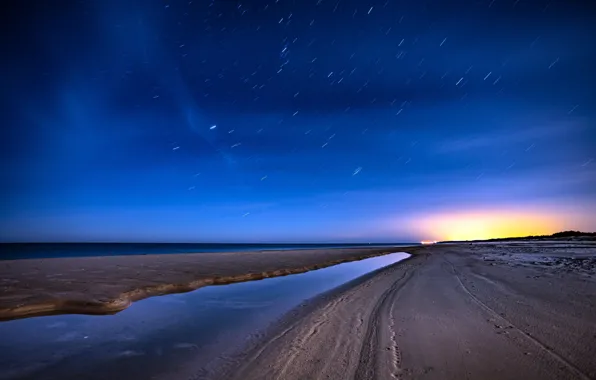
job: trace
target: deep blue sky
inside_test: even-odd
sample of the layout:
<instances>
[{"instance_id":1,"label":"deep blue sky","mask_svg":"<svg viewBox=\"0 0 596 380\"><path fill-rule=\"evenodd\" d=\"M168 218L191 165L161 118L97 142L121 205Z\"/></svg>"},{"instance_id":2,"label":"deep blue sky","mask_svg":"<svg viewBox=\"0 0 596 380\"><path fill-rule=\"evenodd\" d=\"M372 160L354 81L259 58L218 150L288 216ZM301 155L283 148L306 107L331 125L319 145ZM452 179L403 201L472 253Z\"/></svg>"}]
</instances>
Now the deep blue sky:
<instances>
[{"instance_id":1,"label":"deep blue sky","mask_svg":"<svg viewBox=\"0 0 596 380\"><path fill-rule=\"evenodd\" d=\"M435 225L450 218L499 217L519 221L522 214L547 225L542 229L596 229L596 15L588 1L516 0L398 1L390 0L310 0L228 1L223 0L14 1L2 8L2 91L0 240L9 241L405 241L452 236Z\"/></svg>"}]
</instances>

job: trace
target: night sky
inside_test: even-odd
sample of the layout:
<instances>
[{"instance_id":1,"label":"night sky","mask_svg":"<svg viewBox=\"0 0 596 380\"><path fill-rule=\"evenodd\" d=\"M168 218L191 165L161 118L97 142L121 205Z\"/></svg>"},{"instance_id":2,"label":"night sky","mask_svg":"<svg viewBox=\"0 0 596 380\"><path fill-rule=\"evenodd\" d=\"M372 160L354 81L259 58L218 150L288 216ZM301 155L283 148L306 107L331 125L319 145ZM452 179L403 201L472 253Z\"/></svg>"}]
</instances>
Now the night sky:
<instances>
[{"instance_id":1,"label":"night sky","mask_svg":"<svg viewBox=\"0 0 596 380\"><path fill-rule=\"evenodd\" d=\"M456 0L452 1L342 0L272 0L266 1L166 0L24 1L2 3L1 114L1 166L0 241L318 242L367 242L473 238L553 232L566 229L596 230L596 14L588 0Z\"/></svg>"}]
</instances>

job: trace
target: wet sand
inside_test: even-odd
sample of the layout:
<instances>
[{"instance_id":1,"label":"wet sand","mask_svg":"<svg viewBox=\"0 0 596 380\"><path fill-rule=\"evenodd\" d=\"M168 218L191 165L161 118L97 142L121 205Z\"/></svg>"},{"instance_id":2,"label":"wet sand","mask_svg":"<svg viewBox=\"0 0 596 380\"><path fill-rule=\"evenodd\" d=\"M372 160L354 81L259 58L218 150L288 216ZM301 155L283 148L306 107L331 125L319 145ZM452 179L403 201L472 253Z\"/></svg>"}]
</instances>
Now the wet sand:
<instances>
[{"instance_id":1,"label":"wet sand","mask_svg":"<svg viewBox=\"0 0 596 380\"><path fill-rule=\"evenodd\" d=\"M534 242L527 244L517 242L513 244L436 245L417 249L414 257L316 298L305 306L290 313L263 338L221 366L218 374L206 378L237 379L536 379L595 379L596 375L596 249L595 243Z\"/></svg>"},{"instance_id":2,"label":"wet sand","mask_svg":"<svg viewBox=\"0 0 596 380\"><path fill-rule=\"evenodd\" d=\"M233 283L298 273L342 263L396 252L396 247L373 248L233 252L151 255L90 257L11 260L0 261L0 320L4 320L43 315L75 313L84 314L111 314L126 309L133 302L152 296L192 291L204 286Z\"/></svg>"}]
</instances>

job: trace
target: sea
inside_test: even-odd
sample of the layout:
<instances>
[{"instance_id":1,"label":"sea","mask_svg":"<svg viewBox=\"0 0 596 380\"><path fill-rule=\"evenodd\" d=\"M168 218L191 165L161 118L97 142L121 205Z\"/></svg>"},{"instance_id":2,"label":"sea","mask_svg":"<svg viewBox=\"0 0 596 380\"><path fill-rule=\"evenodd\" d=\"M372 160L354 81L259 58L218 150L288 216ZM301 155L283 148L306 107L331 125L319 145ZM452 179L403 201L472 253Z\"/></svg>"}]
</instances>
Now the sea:
<instances>
[{"instance_id":1,"label":"sea","mask_svg":"<svg viewBox=\"0 0 596 380\"><path fill-rule=\"evenodd\" d=\"M257 244L251 243L247 244L233 243L1 243L0 248L0 260L10 260L44 258L82 257L103 256L166 254L245 251L278 250L318 249L337 248L355 248L394 247L420 245L418 243L356 243L344 244L340 243L328 244L298 244L294 243L276 244Z\"/></svg>"}]
</instances>

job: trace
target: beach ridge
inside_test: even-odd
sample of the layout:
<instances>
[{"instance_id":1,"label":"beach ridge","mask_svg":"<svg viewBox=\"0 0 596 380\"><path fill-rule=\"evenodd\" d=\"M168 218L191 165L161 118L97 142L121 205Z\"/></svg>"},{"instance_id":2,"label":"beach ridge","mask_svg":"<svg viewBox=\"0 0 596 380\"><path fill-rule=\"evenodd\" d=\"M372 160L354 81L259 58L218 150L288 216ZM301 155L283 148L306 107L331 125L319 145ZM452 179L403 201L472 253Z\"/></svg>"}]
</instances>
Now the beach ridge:
<instances>
[{"instance_id":1,"label":"beach ridge","mask_svg":"<svg viewBox=\"0 0 596 380\"><path fill-rule=\"evenodd\" d=\"M397 248L370 249L366 248L337 249L284 251L277 257L280 261L292 254L318 251L321 256L318 260L313 260L307 265L287 265L283 268L215 276L208 273L198 271L195 276L184 268L186 261L180 263L181 276L170 276L171 281L157 284L147 284L146 277L137 272L138 281L132 288L117 294L101 290L101 285L95 285L89 280L83 285L76 282L84 280L79 278L71 282L72 286L63 286L59 289L54 288L55 283L50 280L40 286L51 290L44 290L45 296L37 299L27 298L31 293L25 286L20 289L9 289L5 286L0 295L0 320L9 320L37 316L61 314L77 314L104 315L117 313L129 307L133 303L150 297L176 293L190 292L205 286L230 284L302 273L335 265L379 256L395 252ZM98 258L77 258L33 259L2 262L9 266L27 263L33 266L43 267L43 264L56 260L80 262L94 262L102 264L127 261L133 263L134 270L154 270L143 266L143 262L158 256L167 261L175 256L184 255L196 264L213 258L204 253L189 254L132 256L114 256ZM236 267L241 266L243 257L249 252L228 252L212 254L228 258L235 254L234 263ZM126 273L119 273L118 277L113 275L103 281L113 286L126 277ZM342 250L347 253L338 258L325 260L326 255ZM11 270L12 283L23 281L15 270ZM229 263L225 258L218 269L224 272L229 270ZM89 286L89 294L76 288L81 286ZM274 251L260 251L264 259ZM85 274L90 271L86 269L80 272ZM60 296L64 292L75 292ZM10 290L10 298L6 297ZM182 281L175 281L177 277ZM181 277L186 277L185 282Z\"/></svg>"}]
</instances>

